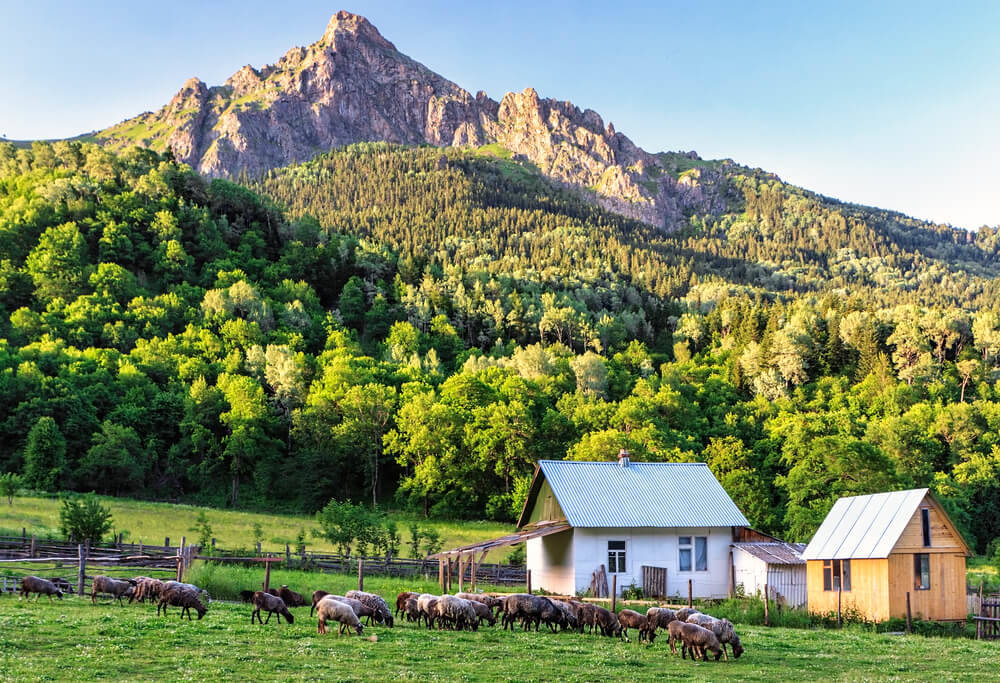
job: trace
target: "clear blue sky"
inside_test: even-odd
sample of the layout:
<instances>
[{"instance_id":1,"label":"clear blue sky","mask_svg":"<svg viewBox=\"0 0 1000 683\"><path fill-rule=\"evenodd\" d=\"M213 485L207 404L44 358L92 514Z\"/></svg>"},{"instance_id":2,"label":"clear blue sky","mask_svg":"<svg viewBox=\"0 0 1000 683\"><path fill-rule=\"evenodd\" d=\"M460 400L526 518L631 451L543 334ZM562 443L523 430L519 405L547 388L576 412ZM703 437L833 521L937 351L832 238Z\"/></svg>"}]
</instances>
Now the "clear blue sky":
<instances>
[{"instance_id":1,"label":"clear blue sky","mask_svg":"<svg viewBox=\"0 0 1000 683\"><path fill-rule=\"evenodd\" d=\"M366 16L402 51L473 92L482 89L495 98L532 85L543 95L594 109L647 151L694 149L706 158L726 157L778 173L784 180L845 200L896 209L918 217L970 228L1000 224L998 169L1000 165L1000 129L996 123L1000 102L1000 3L888 2L838 2L822 9L801 0L782 2L423 2L355 0L352 5L306 2L59 2L36 0L0 5L5 27L0 49L0 133L12 139L64 137L104 127L165 103L191 75L217 85L244 64L271 64L291 47L316 41L335 10L346 9Z\"/></svg>"}]
</instances>

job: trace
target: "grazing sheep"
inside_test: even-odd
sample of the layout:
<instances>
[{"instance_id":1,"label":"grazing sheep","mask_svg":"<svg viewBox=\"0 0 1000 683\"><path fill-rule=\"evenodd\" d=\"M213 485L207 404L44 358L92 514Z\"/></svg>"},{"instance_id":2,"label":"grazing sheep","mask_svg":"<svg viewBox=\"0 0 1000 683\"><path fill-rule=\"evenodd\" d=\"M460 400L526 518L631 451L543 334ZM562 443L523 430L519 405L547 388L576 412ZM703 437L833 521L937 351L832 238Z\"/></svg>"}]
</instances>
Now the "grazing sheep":
<instances>
[{"instance_id":1,"label":"grazing sheep","mask_svg":"<svg viewBox=\"0 0 1000 683\"><path fill-rule=\"evenodd\" d=\"M627 633L628 628L634 628L638 630L640 643L647 639L651 644L655 636L655 631L651 631L648 617L630 609L623 609L618 613L618 618L622 628L622 637L627 641L629 640Z\"/></svg>"},{"instance_id":2,"label":"grazing sheep","mask_svg":"<svg viewBox=\"0 0 1000 683\"><path fill-rule=\"evenodd\" d=\"M469 603L472 607L477 617L479 626L484 622L488 622L489 626L494 626L496 622L496 618L492 610L488 606L481 602L469 600Z\"/></svg>"},{"instance_id":3,"label":"grazing sheep","mask_svg":"<svg viewBox=\"0 0 1000 683\"><path fill-rule=\"evenodd\" d=\"M54 577L49 580L60 590L64 592L64 594L70 593L72 592L72 588L69 582L65 579L61 577Z\"/></svg>"},{"instance_id":4,"label":"grazing sheep","mask_svg":"<svg viewBox=\"0 0 1000 683\"><path fill-rule=\"evenodd\" d=\"M454 595L460 598L483 604L492 610L496 607L497 599L484 593L477 593L459 592Z\"/></svg>"},{"instance_id":5,"label":"grazing sheep","mask_svg":"<svg viewBox=\"0 0 1000 683\"><path fill-rule=\"evenodd\" d=\"M377 623L386 625L391 629L394 624L394 618L385 601L382 597L376 594L357 590L352 590L345 593L346 597L359 600L372 610L373 616L369 618L369 626L373 617Z\"/></svg>"},{"instance_id":6,"label":"grazing sheep","mask_svg":"<svg viewBox=\"0 0 1000 683\"><path fill-rule=\"evenodd\" d=\"M280 597L287 607L300 607L306 604L302 595L290 589L286 585L282 585L278 590L277 597Z\"/></svg>"},{"instance_id":7,"label":"grazing sheep","mask_svg":"<svg viewBox=\"0 0 1000 683\"><path fill-rule=\"evenodd\" d=\"M646 615L649 625L650 632L655 635L657 629L666 629L669 623L676 620L676 612L669 608L652 607L647 610Z\"/></svg>"},{"instance_id":8,"label":"grazing sheep","mask_svg":"<svg viewBox=\"0 0 1000 683\"><path fill-rule=\"evenodd\" d=\"M417 598L411 597L406 600L404 607L404 611L407 621L412 622L420 620L420 612Z\"/></svg>"},{"instance_id":9,"label":"grazing sheep","mask_svg":"<svg viewBox=\"0 0 1000 683\"><path fill-rule=\"evenodd\" d=\"M183 585L167 587L161 592L157 609L157 615L159 615L161 608L165 616L167 605L182 607L180 617L182 620L186 612L190 622L191 619L190 608L194 608L198 614L199 620L202 619L207 610L199 598L198 592Z\"/></svg>"},{"instance_id":10,"label":"grazing sheep","mask_svg":"<svg viewBox=\"0 0 1000 683\"><path fill-rule=\"evenodd\" d=\"M103 575L98 575L93 578L91 598L92 598L92 604L96 604L97 594L107 594L112 596L112 603L116 598L122 607L123 605L122 598L125 597L129 598L131 603L137 583L135 580L119 580Z\"/></svg>"},{"instance_id":11,"label":"grazing sheep","mask_svg":"<svg viewBox=\"0 0 1000 683\"><path fill-rule=\"evenodd\" d=\"M578 627L577 612L576 607L564 601L550 599L550 601L561 613L562 618L561 623L563 630L571 629L576 630Z\"/></svg>"},{"instance_id":12,"label":"grazing sheep","mask_svg":"<svg viewBox=\"0 0 1000 683\"><path fill-rule=\"evenodd\" d=\"M317 605L318 625L318 632L324 635L327 631L327 622L334 621L340 624L338 635L342 635L348 627L353 628L358 636L362 635L363 627L351 606L328 596L321 599Z\"/></svg>"},{"instance_id":13,"label":"grazing sheep","mask_svg":"<svg viewBox=\"0 0 1000 683\"><path fill-rule=\"evenodd\" d=\"M21 580L20 587L20 591L21 595L19 599L25 598L31 593L36 593L35 603L42 594L48 595L51 603L53 594L61 600L63 597L63 592L52 582L46 579L34 576L26 576Z\"/></svg>"},{"instance_id":14,"label":"grazing sheep","mask_svg":"<svg viewBox=\"0 0 1000 683\"><path fill-rule=\"evenodd\" d=\"M129 597L130 603L134 600L144 602L147 600L153 601L158 599L164 587L164 582L158 579L143 576L135 577L136 586L133 594Z\"/></svg>"},{"instance_id":15,"label":"grazing sheep","mask_svg":"<svg viewBox=\"0 0 1000 683\"><path fill-rule=\"evenodd\" d=\"M677 610L676 615L675 614L676 619L682 622L687 622L688 617L694 614L700 613L700 611L694 608L687 607Z\"/></svg>"},{"instance_id":16,"label":"grazing sheep","mask_svg":"<svg viewBox=\"0 0 1000 683\"><path fill-rule=\"evenodd\" d=\"M578 606L577 613L577 617L581 634L586 626L591 627L589 633L592 634L596 625L596 606L589 603L583 603Z\"/></svg>"},{"instance_id":17,"label":"grazing sheep","mask_svg":"<svg viewBox=\"0 0 1000 683\"><path fill-rule=\"evenodd\" d=\"M459 630L478 630L478 618L472 606L472 602L452 595L442 595L438 601L436 607L438 625L443 628L445 626Z\"/></svg>"},{"instance_id":18,"label":"grazing sheep","mask_svg":"<svg viewBox=\"0 0 1000 683\"><path fill-rule=\"evenodd\" d=\"M317 606L319 601L326 596L330 594L326 591L320 590L315 590L312 596L312 601L310 613L310 617L312 617Z\"/></svg>"},{"instance_id":19,"label":"grazing sheep","mask_svg":"<svg viewBox=\"0 0 1000 683\"><path fill-rule=\"evenodd\" d=\"M251 612L251 623L254 623L255 618L263 624L268 622L272 614L277 613L276 624L280 622L283 615L289 624L293 623L294 619L282 598L270 595L262 591L256 591L251 598L255 609ZM268 613L267 621L262 620L260 614L262 609Z\"/></svg>"},{"instance_id":20,"label":"grazing sheep","mask_svg":"<svg viewBox=\"0 0 1000 683\"><path fill-rule=\"evenodd\" d=\"M241 602L245 603L249 603L252 601L254 594L258 591L248 590L240 590L240 596Z\"/></svg>"},{"instance_id":21,"label":"grazing sheep","mask_svg":"<svg viewBox=\"0 0 1000 683\"><path fill-rule=\"evenodd\" d=\"M699 625L712 631L717 637L725 653L725 646L727 643L731 644L735 658L738 658L744 652L740 641L734 630L733 624L727 619L718 619L702 613L688 616L687 622Z\"/></svg>"},{"instance_id":22,"label":"grazing sheep","mask_svg":"<svg viewBox=\"0 0 1000 683\"><path fill-rule=\"evenodd\" d=\"M717 662L723 654L728 662L728 656L724 651L716 635L710 630L695 624L685 622L680 624L682 643L691 653L694 660L696 653L700 653L703 660L707 661L707 651L713 652Z\"/></svg>"},{"instance_id":23,"label":"grazing sheep","mask_svg":"<svg viewBox=\"0 0 1000 683\"><path fill-rule=\"evenodd\" d=\"M393 615L398 617L401 612L405 614L405 606L408 599L413 598L417 598L420 594L416 592L408 591L398 593L396 600L396 608Z\"/></svg>"},{"instance_id":24,"label":"grazing sheep","mask_svg":"<svg viewBox=\"0 0 1000 683\"><path fill-rule=\"evenodd\" d=\"M595 606L596 611L595 620L596 624L600 627L602 634L609 637L615 636L622 637L622 626L616 614L606 609L599 606Z\"/></svg>"},{"instance_id":25,"label":"grazing sheep","mask_svg":"<svg viewBox=\"0 0 1000 683\"><path fill-rule=\"evenodd\" d=\"M508 627L513 630L515 622L521 621L523 630L528 630L530 624L535 622L537 631L537 625L542 606L538 596L517 593L506 596L504 603L504 612L502 622L505 631Z\"/></svg>"},{"instance_id":26,"label":"grazing sheep","mask_svg":"<svg viewBox=\"0 0 1000 683\"><path fill-rule=\"evenodd\" d=\"M421 594L417 599L420 616L424 618L428 629L432 628L437 615L437 602L440 597L429 594Z\"/></svg>"},{"instance_id":27,"label":"grazing sheep","mask_svg":"<svg viewBox=\"0 0 1000 683\"><path fill-rule=\"evenodd\" d=\"M346 604L353 610L359 619L368 618L370 620L374 613L372 609L360 601L356 599L343 596L330 594L324 597L333 599Z\"/></svg>"}]
</instances>

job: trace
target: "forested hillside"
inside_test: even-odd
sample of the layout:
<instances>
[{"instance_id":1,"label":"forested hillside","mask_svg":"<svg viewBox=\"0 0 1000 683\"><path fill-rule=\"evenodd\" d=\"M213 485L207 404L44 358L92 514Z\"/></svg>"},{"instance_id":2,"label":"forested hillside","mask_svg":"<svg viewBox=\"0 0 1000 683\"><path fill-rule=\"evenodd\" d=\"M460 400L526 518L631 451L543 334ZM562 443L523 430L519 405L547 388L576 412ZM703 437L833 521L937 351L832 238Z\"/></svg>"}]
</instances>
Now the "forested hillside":
<instances>
[{"instance_id":1,"label":"forested hillside","mask_svg":"<svg viewBox=\"0 0 1000 683\"><path fill-rule=\"evenodd\" d=\"M534 461L540 458L611 459L623 445L641 460L705 460L756 527L806 540L837 496L911 486L933 486L980 549L999 534L1000 394L995 368L1000 351L996 231L965 233L819 197L735 164L663 154L663 163L688 184L710 176L728 205L723 213L688 216L689 228L671 235L594 207L523 164L474 151L361 144L271 173L246 188L223 180L209 181L153 151L130 149L117 156L94 145L62 142L0 151L0 470L22 473L32 487L314 511L332 498L390 502L440 515L510 519L519 508Z\"/></svg>"}]
</instances>

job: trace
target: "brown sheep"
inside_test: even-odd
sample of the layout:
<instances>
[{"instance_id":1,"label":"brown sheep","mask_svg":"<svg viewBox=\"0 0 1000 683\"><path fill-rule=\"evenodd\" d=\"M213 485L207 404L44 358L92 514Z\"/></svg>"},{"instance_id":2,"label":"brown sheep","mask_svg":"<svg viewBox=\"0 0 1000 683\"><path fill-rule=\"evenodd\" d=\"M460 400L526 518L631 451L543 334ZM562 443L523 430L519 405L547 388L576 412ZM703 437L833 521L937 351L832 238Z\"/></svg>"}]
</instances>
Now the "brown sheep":
<instances>
[{"instance_id":1,"label":"brown sheep","mask_svg":"<svg viewBox=\"0 0 1000 683\"><path fill-rule=\"evenodd\" d=\"M581 634L586 626L590 627L589 633L592 634L596 625L596 606L589 603L583 603L578 606L577 615L578 623Z\"/></svg>"},{"instance_id":2,"label":"brown sheep","mask_svg":"<svg viewBox=\"0 0 1000 683\"><path fill-rule=\"evenodd\" d=\"M675 615L676 619L682 622L686 622L689 616L700 613L701 612L697 609L689 607L678 609Z\"/></svg>"},{"instance_id":3,"label":"brown sheep","mask_svg":"<svg viewBox=\"0 0 1000 683\"><path fill-rule=\"evenodd\" d=\"M182 620L186 612L189 620L192 620L189 609L194 608L198 614L199 620L202 619L207 610L200 600L197 592L187 587L180 586L166 587L161 593L157 611L159 616L161 608L165 616L167 605L182 607L180 617Z\"/></svg>"},{"instance_id":4,"label":"brown sheep","mask_svg":"<svg viewBox=\"0 0 1000 683\"><path fill-rule=\"evenodd\" d=\"M36 576L26 576L21 580L20 587L21 599L25 598L31 593L36 593L35 603L41 595L47 595L52 603L53 594L61 600L63 597L63 592L50 581Z\"/></svg>"},{"instance_id":5,"label":"brown sheep","mask_svg":"<svg viewBox=\"0 0 1000 683\"><path fill-rule=\"evenodd\" d=\"M287 607L298 607L305 606L306 603L302 595L290 589L285 585L283 585L278 589L277 596L281 598Z\"/></svg>"},{"instance_id":6,"label":"brown sheep","mask_svg":"<svg viewBox=\"0 0 1000 683\"><path fill-rule=\"evenodd\" d=\"M327 596L319 601L317 606L318 624L318 632L324 635L327 631L327 621L337 621L340 625L338 635L342 635L348 627L353 628L358 635L362 635L363 627L354 610L347 604Z\"/></svg>"},{"instance_id":7,"label":"brown sheep","mask_svg":"<svg viewBox=\"0 0 1000 683\"><path fill-rule=\"evenodd\" d=\"M417 599L420 616L426 621L426 625L428 629L432 628L437 616L437 603L440 597L429 594L421 594Z\"/></svg>"},{"instance_id":8,"label":"brown sheep","mask_svg":"<svg viewBox=\"0 0 1000 683\"><path fill-rule=\"evenodd\" d=\"M671 651L676 654L674 644L677 639L682 643L682 658L685 658L686 652L690 651L694 660L700 652L702 660L708 661L706 650L715 654L716 661L725 654L715 634L710 630L691 623L675 621L668 624L668 631L670 635L670 641Z\"/></svg>"},{"instance_id":9,"label":"brown sheep","mask_svg":"<svg viewBox=\"0 0 1000 683\"><path fill-rule=\"evenodd\" d=\"M628 628L634 628L639 631L639 642L648 641L652 643L656 631L651 631L649 621L647 617L629 609L624 609L619 612L618 617L622 630L622 637L627 641L629 640L627 632Z\"/></svg>"},{"instance_id":10,"label":"brown sheep","mask_svg":"<svg viewBox=\"0 0 1000 683\"><path fill-rule=\"evenodd\" d=\"M131 604L137 582L131 579L127 580L119 580L103 575L98 575L93 578L91 596L92 600L92 604L96 604L97 594L107 594L112 596L112 603L116 598L122 607L123 605L122 597L128 597Z\"/></svg>"},{"instance_id":11,"label":"brown sheep","mask_svg":"<svg viewBox=\"0 0 1000 683\"><path fill-rule=\"evenodd\" d=\"M416 592L408 591L398 593L396 600L396 608L393 615L398 617L400 613L405 613L405 606L408 599L413 598L417 598L420 594Z\"/></svg>"},{"instance_id":12,"label":"brown sheep","mask_svg":"<svg viewBox=\"0 0 1000 683\"><path fill-rule=\"evenodd\" d=\"M617 636L622 638L622 626L616 614L606 609L599 606L595 606L596 613L595 616L595 622L601 630L602 634L609 637Z\"/></svg>"},{"instance_id":13,"label":"brown sheep","mask_svg":"<svg viewBox=\"0 0 1000 683\"><path fill-rule=\"evenodd\" d=\"M647 610L646 615L651 633L655 635L657 629L666 629L670 622L676 620L676 612L670 608L652 607Z\"/></svg>"},{"instance_id":14,"label":"brown sheep","mask_svg":"<svg viewBox=\"0 0 1000 683\"><path fill-rule=\"evenodd\" d=\"M315 590L312 596L312 601L310 613L310 617L312 617L317 606L319 602L322 598L330 594L326 591L320 590Z\"/></svg>"},{"instance_id":15,"label":"brown sheep","mask_svg":"<svg viewBox=\"0 0 1000 683\"><path fill-rule=\"evenodd\" d=\"M404 607L404 611L407 621L413 622L415 621L419 621L421 617L417 598L410 597L406 601Z\"/></svg>"},{"instance_id":16,"label":"brown sheep","mask_svg":"<svg viewBox=\"0 0 1000 683\"><path fill-rule=\"evenodd\" d=\"M158 600L160 594L165 586L162 580L144 576L135 577L136 586L133 594L129 597L130 603L134 600L142 602Z\"/></svg>"},{"instance_id":17,"label":"brown sheep","mask_svg":"<svg viewBox=\"0 0 1000 683\"><path fill-rule=\"evenodd\" d=\"M494 626L496 622L496 618L489 606L481 602L469 600L468 601L477 615L479 626L485 621L491 626Z\"/></svg>"},{"instance_id":18,"label":"brown sheep","mask_svg":"<svg viewBox=\"0 0 1000 683\"><path fill-rule=\"evenodd\" d=\"M290 625L294 622L294 618L288 609L282 598L270 595L262 591L257 591L253 595L251 600L255 608L251 614L251 623L254 623L255 618L263 624L268 622L273 613L278 613L276 623L280 623L282 615ZM262 620L260 614L262 609L268 613L267 621Z\"/></svg>"},{"instance_id":19,"label":"brown sheep","mask_svg":"<svg viewBox=\"0 0 1000 683\"><path fill-rule=\"evenodd\" d=\"M699 625L712 631L717 637L725 653L725 646L727 643L731 644L735 658L739 658L743 652L743 649L739 638L736 634L732 623L727 619L718 619L705 614L700 613L689 616L687 622Z\"/></svg>"},{"instance_id":20,"label":"brown sheep","mask_svg":"<svg viewBox=\"0 0 1000 683\"><path fill-rule=\"evenodd\" d=\"M394 626L394 618L385 601L382 597L376 594L357 590L352 590L345 593L346 597L358 600L364 604L372 611L372 615L369 619L369 626L373 618L378 624L384 624L391 628Z\"/></svg>"}]
</instances>

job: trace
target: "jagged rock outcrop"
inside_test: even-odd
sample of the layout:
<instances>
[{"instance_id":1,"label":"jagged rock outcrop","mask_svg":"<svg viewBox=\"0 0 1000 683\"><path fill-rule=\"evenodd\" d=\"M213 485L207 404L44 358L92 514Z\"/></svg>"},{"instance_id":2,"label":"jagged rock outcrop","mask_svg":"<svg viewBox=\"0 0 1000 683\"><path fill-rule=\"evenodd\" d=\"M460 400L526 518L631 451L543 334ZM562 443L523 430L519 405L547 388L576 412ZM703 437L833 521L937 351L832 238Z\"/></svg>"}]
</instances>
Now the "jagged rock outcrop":
<instances>
[{"instance_id":1,"label":"jagged rock outcrop","mask_svg":"<svg viewBox=\"0 0 1000 683\"><path fill-rule=\"evenodd\" d=\"M677 178L666 172L657 157L640 149L592 110L582 110L570 103L540 98L533 88L505 95L498 104L483 92L474 95L399 52L367 19L341 10L331 20L321 40L307 47L292 48L276 63L257 70L247 64L220 86L209 87L196 78L190 79L166 106L113 126L98 135L112 146L139 144L162 150L171 149L176 157L211 176L252 175L297 161L303 161L331 148L362 141L477 147L495 143L527 159L549 178L580 189L605 208L666 228L676 226L687 210L716 211L725 205L716 186L722 175L710 170Z\"/></svg>"}]
</instances>

